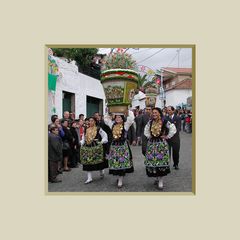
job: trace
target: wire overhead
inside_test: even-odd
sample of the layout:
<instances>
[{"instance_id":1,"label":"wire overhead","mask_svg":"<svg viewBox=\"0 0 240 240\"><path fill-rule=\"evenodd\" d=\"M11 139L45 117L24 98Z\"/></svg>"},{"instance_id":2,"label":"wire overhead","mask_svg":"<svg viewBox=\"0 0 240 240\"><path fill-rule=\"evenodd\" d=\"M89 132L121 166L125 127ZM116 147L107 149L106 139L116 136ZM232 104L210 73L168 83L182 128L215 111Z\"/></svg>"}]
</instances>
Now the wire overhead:
<instances>
[{"instance_id":1,"label":"wire overhead","mask_svg":"<svg viewBox=\"0 0 240 240\"><path fill-rule=\"evenodd\" d=\"M142 60L137 63L138 64L145 61L146 60L152 57L165 49L166 48L163 48L157 51L157 52L146 58Z\"/></svg>"},{"instance_id":2,"label":"wire overhead","mask_svg":"<svg viewBox=\"0 0 240 240\"><path fill-rule=\"evenodd\" d=\"M177 53L176 54L166 67L169 67L170 65L175 59L178 55L180 50L181 49L177 50Z\"/></svg>"},{"instance_id":3,"label":"wire overhead","mask_svg":"<svg viewBox=\"0 0 240 240\"><path fill-rule=\"evenodd\" d=\"M144 52L152 49L150 48L146 48L148 49L141 50L137 52L131 53L131 55L132 55Z\"/></svg>"}]
</instances>

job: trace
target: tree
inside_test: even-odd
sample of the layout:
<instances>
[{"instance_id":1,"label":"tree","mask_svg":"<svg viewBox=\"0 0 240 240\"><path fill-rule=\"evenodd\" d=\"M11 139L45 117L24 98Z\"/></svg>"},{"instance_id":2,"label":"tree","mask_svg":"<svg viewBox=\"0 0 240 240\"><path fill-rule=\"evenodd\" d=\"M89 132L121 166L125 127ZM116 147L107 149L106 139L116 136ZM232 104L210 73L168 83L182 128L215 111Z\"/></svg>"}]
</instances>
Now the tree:
<instances>
[{"instance_id":1,"label":"tree","mask_svg":"<svg viewBox=\"0 0 240 240\"><path fill-rule=\"evenodd\" d=\"M55 56L67 58L69 61L74 60L75 60L78 67L79 72L81 72L83 73L91 76L91 66L93 59L99 50L96 48L52 48L53 51Z\"/></svg>"},{"instance_id":2,"label":"tree","mask_svg":"<svg viewBox=\"0 0 240 240\"><path fill-rule=\"evenodd\" d=\"M138 88L143 87L144 87L144 86L147 82L148 81L147 78L147 74L144 74L142 77L139 73L138 75Z\"/></svg>"},{"instance_id":3,"label":"tree","mask_svg":"<svg viewBox=\"0 0 240 240\"><path fill-rule=\"evenodd\" d=\"M147 82L144 86L145 89L151 87L151 88L155 88L159 87L157 86L155 78L152 78L151 80Z\"/></svg>"},{"instance_id":4,"label":"tree","mask_svg":"<svg viewBox=\"0 0 240 240\"><path fill-rule=\"evenodd\" d=\"M161 70L156 70L156 75L161 76L162 75Z\"/></svg>"}]
</instances>

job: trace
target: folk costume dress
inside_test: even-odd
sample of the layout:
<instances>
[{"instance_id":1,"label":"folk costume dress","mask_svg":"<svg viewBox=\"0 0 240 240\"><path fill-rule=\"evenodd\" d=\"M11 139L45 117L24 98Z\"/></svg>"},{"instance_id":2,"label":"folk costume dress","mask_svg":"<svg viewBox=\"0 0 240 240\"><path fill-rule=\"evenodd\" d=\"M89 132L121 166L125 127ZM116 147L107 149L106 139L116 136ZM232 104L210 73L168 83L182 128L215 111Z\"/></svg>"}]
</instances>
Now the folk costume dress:
<instances>
[{"instance_id":1,"label":"folk costume dress","mask_svg":"<svg viewBox=\"0 0 240 240\"><path fill-rule=\"evenodd\" d=\"M135 170L134 169L132 158L132 154L127 138L127 132L131 125L133 124L134 120L134 115L132 111L129 111L129 114L126 121L120 124L118 124L114 122L110 119L110 116L105 116L104 118L105 124L109 126L112 130L113 138L110 148L109 154L108 155L109 173L114 175L123 176L127 173L131 173Z\"/></svg>"},{"instance_id":2,"label":"folk costume dress","mask_svg":"<svg viewBox=\"0 0 240 240\"><path fill-rule=\"evenodd\" d=\"M144 132L144 134L148 139L144 163L146 167L146 173L148 177L159 177L164 176L170 173L169 156L169 149L168 144L166 140L161 138L161 136L166 136L166 134L168 139L169 139L176 133L176 129L175 125L170 123L170 122L160 120L156 121L154 120L150 120L145 127Z\"/></svg>"},{"instance_id":3,"label":"folk costume dress","mask_svg":"<svg viewBox=\"0 0 240 240\"><path fill-rule=\"evenodd\" d=\"M93 127L90 127L86 129L86 133L81 141L80 157L80 161L83 166L83 171L92 171L103 170L104 168L108 168L108 162L106 158L105 151L106 146L105 146L108 141L107 134L102 129L95 126Z\"/></svg>"}]
</instances>

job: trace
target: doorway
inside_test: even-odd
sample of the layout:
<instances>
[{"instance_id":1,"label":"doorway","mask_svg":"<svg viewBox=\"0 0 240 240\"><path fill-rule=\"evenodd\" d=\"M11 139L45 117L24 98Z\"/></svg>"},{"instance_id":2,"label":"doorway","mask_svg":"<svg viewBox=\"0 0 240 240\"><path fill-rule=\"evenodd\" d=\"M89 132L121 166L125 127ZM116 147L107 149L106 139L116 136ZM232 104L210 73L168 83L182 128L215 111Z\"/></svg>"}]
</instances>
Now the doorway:
<instances>
[{"instance_id":1,"label":"doorway","mask_svg":"<svg viewBox=\"0 0 240 240\"><path fill-rule=\"evenodd\" d=\"M73 93L68 92L64 91L62 93L63 98L62 96L62 113L64 113L66 111L71 112L75 112L75 94Z\"/></svg>"},{"instance_id":2,"label":"doorway","mask_svg":"<svg viewBox=\"0 0 240 240\"><path fill-rule=\"evenodd\" d=\"M87 97L87 117L91 117L95 112L99 112L102 116L103 112L103 100L101 99L88 96Z\"/></svg>"}]
</instances>

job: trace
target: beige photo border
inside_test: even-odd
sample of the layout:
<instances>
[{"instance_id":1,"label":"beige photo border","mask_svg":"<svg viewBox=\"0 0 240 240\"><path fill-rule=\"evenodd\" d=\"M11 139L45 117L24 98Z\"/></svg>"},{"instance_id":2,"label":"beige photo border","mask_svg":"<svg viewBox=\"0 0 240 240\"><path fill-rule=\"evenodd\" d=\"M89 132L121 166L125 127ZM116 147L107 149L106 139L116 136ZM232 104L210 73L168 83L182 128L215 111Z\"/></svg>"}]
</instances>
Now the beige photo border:
<instances>
[{"instance_id":1,"label":"beige photo border","mask_svg":"<svg viewBox=\"0 0 240 240\"><path fill-rule=\"evenodd\" d=\"M33 240L57 239L110 240L134 239L141 240L157 238L169 240L198 240L209 239L213 240L240 239L239 224L240 195L239 186L239 136L238 132L239 78L238 74L240 42L239 27L240 18L239 11L239 1L137 1L126 1L116 2L108 0L104 1L1 1L1 65L1 110L2 116L1 141L1 239L12 240L20 239ZM45 47L46 43L67 44L75 45L80 44L104 45L124 43L175 44L193 43L197 46L196 70L194 119L196 167L196 194L192 197L180 195L109 195L49 195L45 195L45 146L46 142L45 105ZM74 229L70 228L69 222L74 223Z\"/></svg>"},{"instance_id":2,"label":"beige photo border","mask_svg":"<svg viewBox=\"0 0 240 240\"><path fill-rule=\"evenodd\" d=\"M44 106L45 106L44 117L45 129L45 155L45 195L53 196L56 195L83 195L87 196L92 195L114 195L118 196L131 195L155 196L164 195L188 195L192 196L196 195L196 44L123 44L118 44L45 44L44 49L45 74L44 89L45 96L44 97L45 101ZM47 144L48 140L47 136L48 130L47 128L48 124L48 90L47 86L48 82L48 70L47 66L48 52L48 48L114 48L112 47L119 48L129 47L148 48L192 48L192 113L193 117L192 128L192 192L48 192L48 156L47 152L48 146Z\"/></svg>"}]
</instances>

